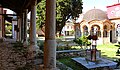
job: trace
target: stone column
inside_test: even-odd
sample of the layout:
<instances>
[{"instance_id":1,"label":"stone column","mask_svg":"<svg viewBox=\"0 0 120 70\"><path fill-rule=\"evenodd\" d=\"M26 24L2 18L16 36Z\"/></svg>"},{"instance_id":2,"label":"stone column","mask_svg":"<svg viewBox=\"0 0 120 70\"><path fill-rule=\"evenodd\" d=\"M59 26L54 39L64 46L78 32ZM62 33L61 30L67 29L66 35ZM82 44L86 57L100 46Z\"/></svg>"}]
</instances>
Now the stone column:
<instances>
[{"instance_id":1,"label":"stone column","mask_svg":"<svg viewBox=\"0 0 120 70\"><path fill-rule=\"evenodd\" d=\"M88 27L88 35L91 35L91 27Z\"/></svg>"},{"instance_id":2,"label":"stone column","mask_svg":"<svg viewBox=\"0 0 120 70\"><path fill-rule=\"evenodd\" d=\"M17 38L17 31L15 29L14 36L15 42ZM16 20L14 26L17 26L17 22Z\"/></svg>"},{"instance_id":3,"label":"stone column","mask_svg":"<svg viewBox=\"0 0 120 70\"><path fill-rule=\"evenodd\" d=\"M5 16L2 16L2 22L3 20L2 25L2 37L5 37ZM6 14L6 11L8 10L3 10L3 14Z\"/></svg>"},{"instance_id":4,"label":"stone column","mask_svg":"<svg viewBox=\"0 0 120 70\"><path fill-rule=\"evenodd\" d=\"M28 21L27 17L28 9L25 10L24 19L24 46L28 45L27 44L27 25Z\"/></svg>"},{"instance_id":5,"label":"stone column","mask_svg":"<svg viewBox=\"0 0 120 70\"><path fill-rule=\"evenodd\" d=\"M16 42L16 33L15 26L17 25L17 21L15 20L13 20L12 23L12 36L14 37L12 37Z\"/></svg>"},{"instance_id":6,"label":"stone column","mask_svg":"<svg viewBox=\"0 0 120 70\"><path fill-rule=\"evenodd\" d=\"M112 42L116 42L116 30L114 29L112 29Z\"/></svg>"},{"instance_id":7,"label":"stone column","mask_svg":"<svg viewBox=\"0 0 120 70\"><path fill-rule=\"evenodd\" d=\"M31 12L30 25L30 47L29 48L30 58L32 58L36 55L32 52L36 52L38 49L36 37L36 2L38 1L34 0L33 1L31 7Z\"/></svg>"},{"instance_id":8,"label":"stone column","mask_svg":"<svg viewBox=\"0 0 120 70\"><path fill-rule=\"evenodd\" d=\"M2 24L2 37L5 37L5 20L3 16L2 21L3 21Z\"/></svg>"},{"instance_id":9,"label":"stone column","mask_svg":"<svg viewBox=\"0 0 120 70\"><path fill-rule=\"evenodd\" d=\"M2 33L2 29L3 19L3 15L0 15L0 37L4 36L3 35ZM0 10L1 8L0 12L2 12L0 14L4 14L3 13L3 9L1 5L0 6Z\"/></svg>"},{"instance_id":10,"label":"stone column","mask_svg":"<svg viewBox=\"0 0 120 70\"><path fill-rule=\"evenodd\" d=\"M107 31L107 42L110 43L110 31Z\"/></svg>"},{"instance_id":11,"label":"stone column","mask_svg":"<svg viewBox=\"0 0 120 70\"><path fill-rule=\"evenodd\" d=\"M2 37L4 37L5 33L5 20L3 15L2 20Z\"/></svg>"},{"instance_id":12,"label":"stone column","mask_svg":"<svg viewBox=\"0 0 120 70\"><path fill-rule=\"evenodd\" d=\"M17 16L17 31L16 29L17 33L17 37L16 41L19 41L19 19L20 21L19 16Z\"/></svg>"},{"instance_id":13,"label":"stone column","mask_svg":"<svg viewBox=\"0 0 120 70\"><path fill-rule=\"evenodd\" d=\"M22 15L21 20L22 18L21 23L21 40L23 43L24 35L24 13L22 13Z\"/></svg>"},{"instance_id":14,"label":"stone column","mask_svg":"<svg viewBox=\"0 0 120 70\"><path fill-rule=\"evenodd\" d=\"M56 10L55 12L56 6L56 0L46 0L46 16L45 31L45 39L44 54L44 70L56 70L56 44L55 35L56 25L56 21L55 23L56 19L55 21L56 17L55 19L56 13L55 14Z\"/></svg>"},{"instance_id":15,"label":"stone column","mask_svg":"<svg viewBox=\"0 0 120 70\"><path fill-rule=\"evenodd\" d=\"M101 34L102 44L104 44L104 38L103 34L104 30L103 29L99 30L101 31Z\"/></svg>"},{"instance_id":16,"label":"stone column","mask_svg":"<svg viewBox=\"0 0 120 70\"><path fill-rule=\"evenodd\" d=\"M14 40L14 27L15 29L14 25L13 20L12 23L12 37Z\"/></svg>"},{"instance_id":17,"label":"stone column","mask_svg":"<svg viewBox=\"0 0 120 70\"><path fill-rule=\"evenodd\" d=\"M21 18L22 17L18 16L18 39L16 40L21 41Z\"/></svg>"}]
</instances>

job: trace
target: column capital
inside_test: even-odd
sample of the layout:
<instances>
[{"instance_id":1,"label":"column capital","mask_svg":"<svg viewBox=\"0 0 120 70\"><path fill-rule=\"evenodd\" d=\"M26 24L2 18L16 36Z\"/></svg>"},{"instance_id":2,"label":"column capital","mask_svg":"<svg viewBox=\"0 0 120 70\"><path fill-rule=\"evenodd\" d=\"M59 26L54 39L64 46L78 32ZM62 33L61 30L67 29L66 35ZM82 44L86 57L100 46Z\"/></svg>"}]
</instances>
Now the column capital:
<instances>
[{"instance_id":1,"label":"column capital","mask_svg":"<svg viewBox=\"0 0 120 70\"><path fill-rule=\"evenodd\" d=\"M22 18L23 17L23 13L19 14L18 18Z\"/></svg>"}]
</instances>

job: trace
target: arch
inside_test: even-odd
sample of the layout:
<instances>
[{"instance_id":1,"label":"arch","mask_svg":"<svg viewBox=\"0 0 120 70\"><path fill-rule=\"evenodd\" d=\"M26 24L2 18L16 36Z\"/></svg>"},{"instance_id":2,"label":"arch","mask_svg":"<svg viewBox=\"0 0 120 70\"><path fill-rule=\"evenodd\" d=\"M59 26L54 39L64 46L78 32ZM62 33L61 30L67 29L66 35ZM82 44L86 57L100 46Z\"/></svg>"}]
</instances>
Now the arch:
<instances>
[{"instance_id":1,"label":"arch","mask_svg":"<svg viewBox=\"0 0 120 70\"><path fill-rule=\"evenodd\" d=\"M83 35L88 35L88 28L85 24L83 27Z\"/></svg>"},{"instance_id":2,"label":"arch","mask_svg":"<svg viewBox=\"0 0 120 70\"><path fill-rule=\"evenodd\" d=\"M12 13L16 11L12 11L14 10L8 8L5 8L3 9L8 11L5 13L10 14L14 14Z\"/></svg>"},{"instance_id":3,"label":"arch","mask_svg":"<svg viewBox=\"0 0 120 70\"><path fill-rule=\"evenodd\" d=\"M93 21L89 22L89 24L90 28L94 26L97 26L101 29L103 27L103 23L100 21Z\"/></svg>"},{"instance_id":4,"label":"arch","mask_svg":"<svg viewBox=\"0 0 120 70\"><path fill-rule=\"evenodd\" d=\"M108 29L107 25L104 25L103 29L104 29L103 33L103 37L107 37L108 33L107 35L107 29Z\"/></svg>"},{"instance_id":5,"label":"arch","mask_svg":"<svg viewBox=\"0 0 120 70\"><path fill-rule=\"evenodd\" d=\"M98 25L92 25L91 27L90 34L93 35L97 35L99 38L101 35L100 26Z\"/></svg>"},{"instance_id":6,"label":"arch","mask_svg":"<svg viewBox=\"0 0 120 70\"><path fill-rule=\"evenodd\" d=\"M114 29L114 26L112 24L110 27L110 30Z\"/></svg>"},{"instance_id":7,"label":"arch","mask_svg":"<svg viewBox=\"0 0 120 70\"><path fill-rule=\"evenodd\" d=\"M104 25L104 29L107 29L107 25Z\"/></svg>"}]
</instances>

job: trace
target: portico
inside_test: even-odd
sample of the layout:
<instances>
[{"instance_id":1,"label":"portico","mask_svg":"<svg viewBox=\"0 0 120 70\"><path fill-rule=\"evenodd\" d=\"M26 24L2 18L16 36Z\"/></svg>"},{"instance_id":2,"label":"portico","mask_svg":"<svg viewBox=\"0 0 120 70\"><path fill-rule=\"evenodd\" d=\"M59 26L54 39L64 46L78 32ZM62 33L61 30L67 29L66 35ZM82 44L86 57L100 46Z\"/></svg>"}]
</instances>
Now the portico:
<instances>
[{"instance_id":1,"label":"portico","mask_svg":"<svg viewBox=\"0 0 120 70\"><path fill-rule=\"evenodd\" d=\"M34 52L36 52L38 48L36 42L36 4L42 0L39 0L14 0L8 1L10 0L0 0L0 4L3 8L7 8L15 12L17 16L16 34L14 38L16 38L16 41L20 41L24 43L26 46L27 44L27 38L26 40L27 34L27 13L30 12L31 12L30 25L30 42L29 51L31 58L34 57ZM45 35L45 39L44 54L44 70L56 70L56 47L55 32L55 28L56 30L55 25L56 27L55 18L55 12L56 4L56 0L46 0L46 21L45 26L46 30ZM4 15L4 13L0 13L3 15ZM5 26L1 27L4 28L4 27ZM2 31L4 30L2 29L1 29ZM4 34L3 31L2 34ZM3 35L2 37L4 37Z\"/></svg>"},{"instance_id":2,"label":"portico","mask_svg":"<svg viewBox=\"0 0 120 70\"><path fill-rule=\"evenodd\" d=\"M78 26L80 31L81 31L81 34L84 35L89 36L87 35L92 35L96 32L97 37L98 35L98 41L97 39L98 43L98 44L102 44L109 43L114 41L114 35L111 35L115 33L114 32L115 25L111 22L110 21L107 16L107 14L103 11L99 9L92 9L88 11L84 14L83 19L80 23L77 24L76 22L76 26Z\"/></svg>"}]
</instances>

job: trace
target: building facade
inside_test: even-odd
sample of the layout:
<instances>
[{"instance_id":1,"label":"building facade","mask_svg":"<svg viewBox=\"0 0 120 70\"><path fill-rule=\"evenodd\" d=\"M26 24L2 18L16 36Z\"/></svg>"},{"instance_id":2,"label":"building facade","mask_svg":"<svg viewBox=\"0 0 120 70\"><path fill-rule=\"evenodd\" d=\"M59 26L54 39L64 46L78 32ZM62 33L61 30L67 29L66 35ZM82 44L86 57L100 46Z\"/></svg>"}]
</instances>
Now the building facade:
<instances>
[{"instance_id":1,"label":"building facade","mask_svg":"<svg viewBox=\"0 0 120 70\"><path fill-rule=\"evenodd\" d=\"M110 22L110 21L107 16L107 13L99 9L92 9L88 11L83 15L83 20L77 24L79 24L79 29L82 36L85 35L85 36L92 35L97 35L98 37L98 41L97 39L98 42L96 43L101 44L109 43L113 41L113 37L115 37L111 34L113 34L114 24Z\"/></svg>"},{"instance_id":2,"label":"building facade","mask_svg":"<svg viewBox=\"0 0 120 70\"><path fill-rule=\"evenodd\" d=\"M107 7L107 14L110 21L115 25L115 29L113 31L115 32L111 34L115 35L114 36L113 40L117 42L120 42L120 3L116 4L108 6Z\"/></svg>"},{"instance_id":3,"label":"building facade","mask_svg":"<svg viewBox=\"0 0 120 70\"><path fill-rule=\"evenodd\" d=\"M74 36L74 25L72 21L67 21L65 24L65 25L62 30L61 34L65 36Z\"/></svg>"}]
</instances>

